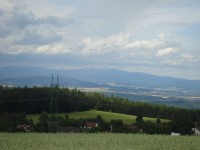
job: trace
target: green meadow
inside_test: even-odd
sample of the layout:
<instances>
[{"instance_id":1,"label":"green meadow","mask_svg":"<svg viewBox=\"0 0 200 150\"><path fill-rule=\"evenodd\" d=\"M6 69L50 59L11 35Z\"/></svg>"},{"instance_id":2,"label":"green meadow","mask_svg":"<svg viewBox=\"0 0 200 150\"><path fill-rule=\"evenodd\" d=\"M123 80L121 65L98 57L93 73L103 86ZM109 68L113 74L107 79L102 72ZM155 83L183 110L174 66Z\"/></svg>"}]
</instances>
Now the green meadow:
<instances>
[{"instance_id":1,"label":"green meadow","mask_svg":"<svg viewBox=\"0 0 200 150\"><path fill-rule=\"evenodd\" d=\"M110 120L114 119L118 119L122 120L124 124L130 124L134 123L137 116L129 115L124 114L116 113L101 111L94 110L91 110L87 111L79 112L65 113L61 113L56 115L59 116L63 116L68 115L70 119L71 118L77 119L84 118L96 118L97 115L101 115L104 120L110 122ZM35 122L37 122L37 121L39 117L39 114L33 114L31 115L27 115L28 120L29 119L31 119ZM143 117L144 121L151 121L155 122L156 120L156 118ZM162 122L166 122L169 120L163 119L161 119Z\"/></svg>"},{"instance_id":2,"label":"green meadow","mask_svg":"<svg viewBox=\"0 0 200 150\"><path fill-rule=\"evenodd\" d=\"M156 135L134 134L124 134L102 133L94 134L78 133L80 134L72 133L68 134L60 133L55 134L37 133L0 133L0 149L3 150L199 150L200 146L200 136L180 136L178 137L166 135Z\"/></svg>"}]
</instances>

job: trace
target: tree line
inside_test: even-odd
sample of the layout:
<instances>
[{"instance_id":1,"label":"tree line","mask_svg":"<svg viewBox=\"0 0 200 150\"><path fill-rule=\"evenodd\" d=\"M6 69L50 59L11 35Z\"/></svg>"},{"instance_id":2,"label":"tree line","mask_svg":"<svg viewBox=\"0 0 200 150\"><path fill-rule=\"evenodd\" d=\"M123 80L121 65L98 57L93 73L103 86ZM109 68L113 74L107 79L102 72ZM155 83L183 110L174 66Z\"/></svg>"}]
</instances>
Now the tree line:
<instances>
[{"instance_id":1,"label":"tree line","mask_svg":"<svg viewBox=\"0 0 200 150\"><path fill-rule=\"evenodd\" d=\"M28 132L44 132L48 133L63 132L87 132L91 133L100 132L125 133L135 133L158 134L169 134L172 132L177 132L183 135L189 135L194 134L191 129L195 126L194 122L187 120L183 120L177 119L172 121L166 122L162 122L158 117L156 122L150 121L144 121L142 115L137 116L136 120L130 125L124 124L122 120L116 119L108 122L103 119L100 115L97 115L96 118L87 118L75 119L71 118L67 115L64 116L50 115L46 112L42 112L39 117L39 120L35 123L31 120L26 118L26 114L22 113L0 113L0 132L27 132L27 129L22 128L24 127L29 127ZM90 128L87 127L86 123L94 123L98 125ZM17 128L21 126L21 128Z\"/></svg>"},{"instance_id":2,"label":"tree line","mask_svg":"<svg viewBox=\"0 0 200 150\"><path fill-rule=\"evenodd\" d=\"M171 107L163 105L156 105L143 102L137 102L115 96L106 96L100 93L84 93L77 89L59 88L57 93L58 99L58 112L65 112L84 111L92 109L95 109L104 111L108 111L127 114L132 115L136 115L136 116L140 115L148 117L160 118L174 120L178 118L182 120L188 120L194 122L200 121L200 110L188 109L181 108L175 107ZM30 114L36 114L44 112L44 111L49 112L49 107L52 93L52 89L49 87L11 87L13 88L0 86L0 113L7 112L12 112Z\"/></svg>"}]
</instances>

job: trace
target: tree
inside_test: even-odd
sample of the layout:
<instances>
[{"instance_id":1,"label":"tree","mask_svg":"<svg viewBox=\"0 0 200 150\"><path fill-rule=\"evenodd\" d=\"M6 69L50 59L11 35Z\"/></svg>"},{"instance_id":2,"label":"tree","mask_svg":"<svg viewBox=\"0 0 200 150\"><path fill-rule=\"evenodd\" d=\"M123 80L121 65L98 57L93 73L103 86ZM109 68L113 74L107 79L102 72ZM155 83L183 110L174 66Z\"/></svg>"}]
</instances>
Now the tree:
<instances>
[{"instance_id":1,"label":"tree","mask_svg":"<svg viewBox=\"0 0 200 150\"><path fill-rule=\"evenodd\" d=\"M111 120L111 122L110 123L112 132L123 132L123 121L121 120Z\"/></svg>"},{"instance_id":2,"label":"tree","mask_svg":"<svg viewBox=\"0 0 200 150\"><path fill-rule=\"evenodd\" d=\"M199 120L196 124L197 127L200 127L200 122Z\"/></svg>"},{"instance_id":3,"label":"tree","mask_svg":"<svg viewBox=\"0 0 200 150\"><path fill-rule=\"evenodd\" d=\"M103 117L102 119L101 115L97 115L96 120L97 123L100 124L104 122Z\"/></svg>"},{"instance_id":4,"label":"tree","mask_svg":"<svg viewBox=\"0 0 200 150\"><path fill-rule=\"evenodd\" d=\"M191 134L191 130L194 126L195 128L195 126L194 122L193 122L189 120L176 119L174 120L170 123L173 131L176 132L178 132L182 134L188 134L190 135Z\"/></svg>"},{"instance_id":5,"label":"tree","mask_svg":"<svg viewBox=\"0 0 200 150\"><path fill-rule=\"evenodd\" d=\"M140 113L136 118L136 123L139 127L140 126L144 123L143 117Z\"/></svg>"},{"instance_id":6,"label":"tree","mask_svg":"<svg viewBox=\"0 0 200 150\"><path fill-rule=\"evenodd\" d=\"M18 125L24 124L27 124L28 122L27 118L26 120L26 115L24 114L13 113L9 113L5 112L6 113L0 113L0 131L7 132L15 132L17 131L16 128Z\"/></svg>"},{"instance_id":7,"label":"tree","mask_svg":"<svg viewBox=\"0 0 200 150\"><path fill-rule=\"evenodd\" d=\"M160 124L161 122L160 118L157 118L156 120L156 124Z\"/></svg>"},{"instance_id":8,"label":"tree","mask_svg":"<svg viewBox=\"0 0 200 150\"><path fill-rule=\"evenodd\" d=\"M100 123L98 127L99 129L99 131L103 132L104 131L108 131L109 133L110 129L110 124L107 122L104 121Z\"/></svg>"},{"instance_id":9,"label":"tree","mask_svg":"<svg viewBox=\"0 0 200 150\"><path fill-rule=\"evenodd\" d=\"M47 112L43 112L40 116L39 118L39 122L36 124L35 129L36 131L43 132L48 132L48 124L49 118Z\"/></svg>"}]
</instances>

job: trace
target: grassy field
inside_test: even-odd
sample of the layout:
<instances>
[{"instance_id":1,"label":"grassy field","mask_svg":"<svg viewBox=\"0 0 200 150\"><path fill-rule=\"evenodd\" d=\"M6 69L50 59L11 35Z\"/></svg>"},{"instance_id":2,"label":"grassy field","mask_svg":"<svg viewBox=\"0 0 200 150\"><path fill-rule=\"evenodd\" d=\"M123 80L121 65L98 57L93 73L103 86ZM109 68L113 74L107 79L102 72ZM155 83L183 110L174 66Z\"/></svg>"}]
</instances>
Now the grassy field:
<instances>
[{"instance_id":1,"label":"grassy field","mask_svg":"<svg viewBox=\"0 0 200 150\"><path fill-rule=\"evenodd\" d=\"M69 113L68 114L70 118L78 119L81 118L96 118L97 115L101 115L103 119L109 122L110 120L115 119L120 119L122 120L124 124L131 124L135 122L136 116L128 115L117 113L107 112L94 110L90 110L90 111L77 112ZM37 121L39 117L39 115L35 114L33 115L29 115L27 116L28 118L33 120L34 122L38 122ZM151 120L149 121L154 121L157 119L153 118L144 117L145 122L146 121ZM57 115L64 116L68 113L62 113L60 114ZM162 123L163 121L165 122L169 120L161 119Z\"/></svg>"},{"instance_id":2,"label":"grassy field","mask_svg":"<svg viewBox=\"0 0 200 150\"><path fill-rule=\"evenodd\" d=\"M21 133L0 133L0 149L3 150L200 150L200 136L180 136L178 137L162 135L149 135L127 134L113 134L109 133L93 134L66 134L62 133L56 134L34 133L29 133L25 134Z\"/></svg>"}]
</instances>

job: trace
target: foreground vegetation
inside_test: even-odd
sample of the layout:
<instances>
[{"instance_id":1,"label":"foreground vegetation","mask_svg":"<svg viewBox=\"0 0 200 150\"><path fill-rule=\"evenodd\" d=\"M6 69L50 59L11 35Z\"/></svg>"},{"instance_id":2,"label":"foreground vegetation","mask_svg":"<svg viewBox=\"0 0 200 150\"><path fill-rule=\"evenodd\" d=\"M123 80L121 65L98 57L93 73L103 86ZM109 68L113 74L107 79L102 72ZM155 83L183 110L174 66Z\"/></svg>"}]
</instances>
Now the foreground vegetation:
<instances>
[{"instance_id":1,"label":"foreground vegetation","mask_svg":"<svg viewBox=\"0 0 200 150\"><path fill-rule=\"evenodd\" d=\"M158 149L167 150L195 150L199 149L200 145L200 137L194 136L191 137L187 136L173 137L175 136L154 135L150 135L128 134L113 134L109 133L91 134L56 134L34 133L25 134L13 133L0 133L0 145L2 150L21 150L25 149L32 150L86 150L92 150L96 149L101 150L141 150L154 150Z\"/></svg>"},{"instance_id":2,"label":"foreground vegetation","mask_svg":"<svg viewBox=\"0 0 200 150\"><path fill-rule=\"evenodd\" d=\"M195 123L191 121L187 120L182 120L178 119L170 121L165 121L163 122L158 118L152 122L152 118L147 118L150 119L145 121L141 115L137 116L134 121L129 120L130 124L123 123L123 119L118 118L128 117L124 118L127 122L126 118L130 119L131 116L127 116L123 114L119 114L107 112L98 111L92 110L94 111L83 112L84 116L82 114L82 117L89 116L88 112L91 116L91 112L93 112L97 114L98 112L106 116L111 115L113 116L109 116L111 120L108 121L104 120L100 114L93 118L83 118L82 119L80 115L78 119L71 118L67 115L63 116L54 115L50 115L46 112L43 112L39 117L38 122L34 122L29 118L28 120L25 114L8 113L4 113L0 114L0 132L40 132L45 133L66 132L70 133L71 132L83 132L96 133L100 132L129 133L135 133L158 134L171 134L171 132L178 132L183 135L191 135L195 133L191 129L196 126L199 126L199 123ZM71 113L75 115L81 114L81 112Z\"/></svg>"}]
</instances>

